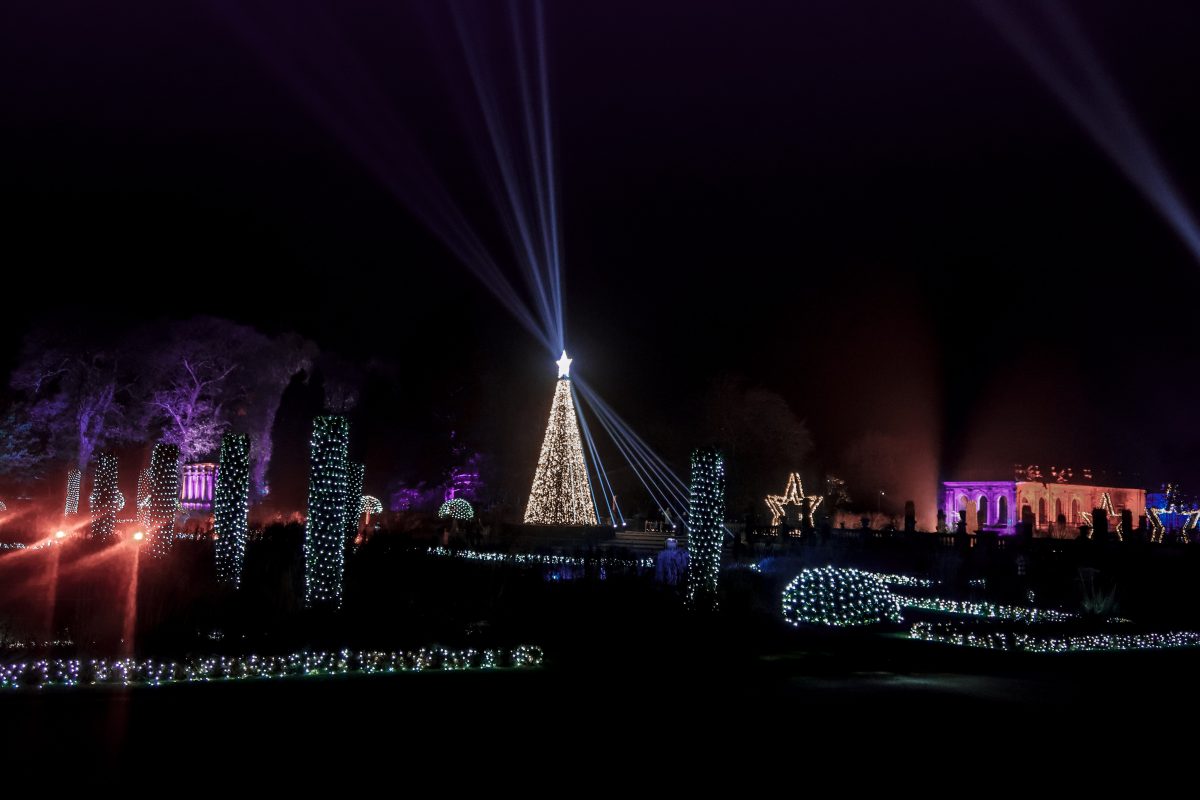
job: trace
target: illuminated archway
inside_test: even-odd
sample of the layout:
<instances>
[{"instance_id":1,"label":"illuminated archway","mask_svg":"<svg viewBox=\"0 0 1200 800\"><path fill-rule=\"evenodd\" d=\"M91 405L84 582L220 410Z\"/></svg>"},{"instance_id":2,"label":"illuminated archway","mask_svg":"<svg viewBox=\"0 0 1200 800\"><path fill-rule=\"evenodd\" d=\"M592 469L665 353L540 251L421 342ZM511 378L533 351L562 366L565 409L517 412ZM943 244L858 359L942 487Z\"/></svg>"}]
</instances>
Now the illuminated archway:
<instances>
[{"instance_id":1,"label":"illuminated archway","mask_svg":"<svg viewBox=\"0 0 1200 800\"><path fill-rule=\"evenodd\" d=\"M997 499L997 513L996 520L997 524L1006 527L1009 525L1008 512L1008 504L1007 499L1004 495L1000 495Z\"/></svg>"}]
</instances>

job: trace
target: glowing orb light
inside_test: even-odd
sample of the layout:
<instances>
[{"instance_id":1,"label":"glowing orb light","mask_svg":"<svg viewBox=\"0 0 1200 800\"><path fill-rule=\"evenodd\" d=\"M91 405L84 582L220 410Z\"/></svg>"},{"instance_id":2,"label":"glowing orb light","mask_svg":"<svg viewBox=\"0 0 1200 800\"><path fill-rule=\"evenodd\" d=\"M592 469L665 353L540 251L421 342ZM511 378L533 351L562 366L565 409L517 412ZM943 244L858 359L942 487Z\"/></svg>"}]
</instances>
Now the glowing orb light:
<instances>
[{"instance_id":1,"label":"glowing orb light","mask_svg":"<svg viewBox=\"0 0 1200 800\"><path fill-rule=\"evenodd\" d=\"M143 531L139 531L134 533L133 538L136 541L142 541L145 535Z\"/></svg>"},{"instance_id":2,"label":"glowing orb light","mask_svg":"<svg viewBox=\"0 0 1200 800\"><path fill-rule=\"evenodd\" d=\"M66 534L63 530L58 530L54 535L56 539L61 539L65 538Z\"/></svg>"}]
</instances>

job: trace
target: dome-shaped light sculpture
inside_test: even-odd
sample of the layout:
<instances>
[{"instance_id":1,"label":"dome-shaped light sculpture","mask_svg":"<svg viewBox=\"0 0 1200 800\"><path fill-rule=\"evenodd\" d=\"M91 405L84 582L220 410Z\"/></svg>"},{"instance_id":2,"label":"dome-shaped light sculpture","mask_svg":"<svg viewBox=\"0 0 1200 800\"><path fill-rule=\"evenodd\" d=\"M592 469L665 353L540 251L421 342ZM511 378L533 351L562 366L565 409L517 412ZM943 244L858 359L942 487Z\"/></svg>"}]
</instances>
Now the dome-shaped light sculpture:
<instances>
[{"instance_id":1,"label":"dome-shaped light sculpture","mask_svg":"<svg viewBox=\"0 0 1200 800\"><path fill-rule=\"evenodd\" d=\"M473 509L470 503L466 500L462 498L454 498L443 503L438 512L438 517L442 519L450 519L463 521L472 519L474 515Z\"/></svg>"},{"instance_id":2,"label":"dome-shaped light sculpture","mask_svg":"<svg viewBox=\"0 0 1200 800\"><path fill-rule=\"evenodd\" d=\"M786 586L783 592L783 614L786 621L795 626L803 624L815 624L840 627L900 622L901 618L899 601L874 574L854 569L828 566L823 568L805 569Z\"/></svg>"}]
</instances>

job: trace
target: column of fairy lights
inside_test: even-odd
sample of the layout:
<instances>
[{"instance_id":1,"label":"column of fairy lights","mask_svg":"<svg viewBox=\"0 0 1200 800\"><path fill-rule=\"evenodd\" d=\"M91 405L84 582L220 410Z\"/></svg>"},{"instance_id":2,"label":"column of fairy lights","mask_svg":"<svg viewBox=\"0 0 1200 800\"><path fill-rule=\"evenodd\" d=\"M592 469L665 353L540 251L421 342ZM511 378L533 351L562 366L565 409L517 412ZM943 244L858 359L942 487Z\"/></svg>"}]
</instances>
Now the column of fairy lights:
<instances>
[{"instance_id":1,"label":"column of fairy lights","mask_svg":"<svg viewBox=\"0 0 1200 800\"><path fill-rule=\"evenodd\" d=\"M692 607L701 610L714 610L717 604L717 588L724 529L724 503L725 465L722 455L714 448L701 448L693 452L691 462L691 485L688 530L688 547L690 557L688 567L688 600Z\"/></svg>"},{"instance_id":2,"label":"column of fairy lights","mask_svg":"<svg viewBox=\"0 0 1200 800\"><path fill-rule=\"evenodd\" d=\"M66 499L64 510L65 515L70 516L77 515L79 510L79 505L82 481L82 471L76 467L68 471Z\"/></svg>"},{"instance_id":3,"label":"column of fairy lights","mask_svg":"<svg viewBox=\"0 0 1200 800\"><path fill-rule=\"evenodd\" d=\"M150 471L148 467L142 469L139 473L137 483L135 517L138 527L144 531L148 526L148 510L150 499Z\"/></svg>"},{"instance_id":4,"label":"column of fairy lights","mask_svg":"<svg viewBox=\"0 0 1200 800\"><path fill-rule=\"evenodd\" d=\"M165 557L172 548L175 534L174 525L179 506L179 446L167 443L158 443L153 447L149 469L149 497L145 517L147 525L146 535L150 543L150 552L157 557Z\"/></svg>"},{"instance_id":5,"label":"column of fairy lights","mask_svg":"<svg viewBox=\"0 0 1200 800\"><path fill-rule=\"evenodd\" d=\"M90 500L91 519L90 534L93 539L107 540L113 536L117 511L119 510L118 467L117 456L106 452L97 457L93 477L93 485Z\"/></svg>"},{"instance_id":6,"label":"column of fairy lights","mask_svg":"<svg viewBox=\"0 0 1200 800\"><path fill-rule=\"evenodd\" d=\"M239 589L244 560L248 527L250 466L249 449L249 436L238 433L227 433L222 436L214 499L214 526L217 537L215 544L216 569L219 583Z\"/></svg>"},{"instance_id":7,"label":"column of fairy lights","mask_svg":"<svg viewBox=\"0 0 1200 800\"><path fill-rule=\"evenodd\" d=\"M311 467L304 546L305 562L305 604L310 607L341 607L344 563L344 515L349 493L347 486L350 468L348 461L349 423L344 416L328 415L315 417L310 443Z\"/></svg>"}]
</instances>

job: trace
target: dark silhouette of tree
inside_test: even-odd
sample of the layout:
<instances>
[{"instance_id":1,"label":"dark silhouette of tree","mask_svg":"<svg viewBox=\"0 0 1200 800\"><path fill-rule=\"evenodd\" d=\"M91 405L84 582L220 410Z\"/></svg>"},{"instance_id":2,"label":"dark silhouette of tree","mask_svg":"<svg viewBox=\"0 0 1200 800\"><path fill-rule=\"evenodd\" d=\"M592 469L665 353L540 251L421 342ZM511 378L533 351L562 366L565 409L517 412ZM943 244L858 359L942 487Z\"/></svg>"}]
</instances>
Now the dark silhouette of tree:
<instances>
[{"instance_id":1,"label":"dark silhouette of tree","mask_svg":"<svg viewBox=\"0 0 1200 800\"><path fill-rule=\"evenodd\" d=\"M335 414L347 414L357 406L360 388L363 380L363 373L357 366L336 355L325 353L320 356L318 366L324 390L324 403L326 411Z\"/></svg>"},{"instance_id":2,"label":"dark silhouette of tree","mask_svg":"<svg viewBox=\"0 0 1200 800\"><path fill-rule=\"evenodd\" d=\"M813 450L812 439L805 423L780 394L767 389L747 386L738 379L724 378L709 392L704 409L707 438L716 444L726 457L729 506L737 508L761 506L766 494L782 492L791 472L802 471Z\"/></svg>"},{"instance_id":3,"label":"dark silhouette of tree","mask_svg":"<svg viewBox=\"0 0 1200 800\"><path fill-rule=\"evenodd\" d=\"M266 495L268 490L266 475L273 451L272 432L283 395L290 382L299 374L309 372L318 353L316 345L294 333L286 333L276 337L256 339L246 360L253 368L240 375L239 382L245 391L245 403L238 409L235 427L249 436L251 441L251 490L253 499L260 499Z\"/></svg>"},{"instance_id":4,"label":"dark silhouette of tree","mask_svg":"<svg viewBox=\"0 0 1200 800\"><path fill-rule=\"evenodd\" d=\"M30 418L26 404L20 403L10 407L0 422L0 475L18 475L28 478L42 477L44 467L52 455L52 451L44 444L44 437L38 435Z\"/></svg>"}]
</instances>

